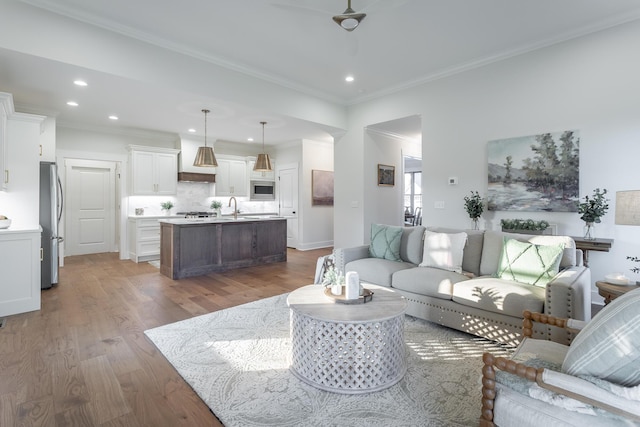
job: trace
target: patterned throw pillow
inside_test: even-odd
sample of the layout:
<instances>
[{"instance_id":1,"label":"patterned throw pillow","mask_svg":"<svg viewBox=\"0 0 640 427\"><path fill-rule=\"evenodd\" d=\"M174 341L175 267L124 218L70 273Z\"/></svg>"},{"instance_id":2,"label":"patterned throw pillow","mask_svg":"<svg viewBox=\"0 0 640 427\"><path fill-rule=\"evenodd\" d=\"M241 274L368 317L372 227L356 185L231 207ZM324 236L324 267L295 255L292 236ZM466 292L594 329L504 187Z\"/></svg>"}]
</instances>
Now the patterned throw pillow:
<instances>
[{"instance_id":1,"label":"patterned throw pillow","mask_svg":"<svg viewBox=\"0 0 640 427\"><path fill-rule=\"evenodd\" d=\"M499 279L509 280L543 287L558 273L560 263L564 248L564 245L537 245L512 239L505 238L498 269L496 274Z\"/></svg>"},{"instance_id":2,"label":"patterned throw pillow","mask_svg":"<svg viewBox=\"0 0 640 427\"><path fill-rule=\"evenodd\" d=\"M458 273L462 273L462 265L464 249L467 239L467 233L463 232L457 233L436 233L426 230L424 236L423 261L418 265L421 267L431 267Z\"/></svg>"},{"instance_id":3,"label":"patterned throw pillow","mask_svg":"<svg viewBox=\"0 0 640 427\"><path fill-rule=\"evenodd\" d=\"M562 367L563 372L572 375L589 375L627 387L640 386L640 289L636 289L617 298L601 310L580 332L573 341L565 357Z\"/></svg>"},{"instance_id":4,"label":"patterned throw pillow","mask_svg":"<svg viewBox=\"0 0 640 427\"><path fill-rule=\"evenodd\" d=\"M400 261L400 247L403 228L398 226L391 226L376 224L371 224L371 242L369 248L369 250L371 257L384 259L395 261Z\"/></svg>"}]
</instances>

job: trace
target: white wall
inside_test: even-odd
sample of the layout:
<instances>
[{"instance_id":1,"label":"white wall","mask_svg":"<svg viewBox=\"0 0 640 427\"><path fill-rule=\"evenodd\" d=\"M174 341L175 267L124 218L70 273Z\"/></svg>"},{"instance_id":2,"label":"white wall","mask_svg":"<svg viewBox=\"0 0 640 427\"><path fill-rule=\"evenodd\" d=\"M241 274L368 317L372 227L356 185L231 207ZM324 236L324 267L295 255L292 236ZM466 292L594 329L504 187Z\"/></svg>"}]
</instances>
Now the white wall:
<instances>
[{"instance_id":1,"label":"white wall","mask_svg":"<svg viewBox=\"0 0 640 427\"><path fill-rule=\"evenodd\" d=\"M594 281L613 271L623 271L630 275L627 255L640 256L640 227L614 225L614 193L619 190L640 189L640 175L637 165L640 154L640 103L637 98L640 91L640 56L635 54L640 36L640 21L624 25L423 85L394 95L351 107L349 113L349 132L335 145L336 173L336 223L334 229L336 247L362 244L371 222L379 218L375 212L366 209L376 204L380 194L367 183L373 160L365 154L367 138L363 129L368 125L414 114L421 115L423 132L422 155L423 159L424 223L456 227L467 227L469 222L463 207L463 198L471 189L487 194L487 140L574 129L580 130L580 195L590 194L595 187L606 188L612 193L611 209L597 228L598 236L616 239L609 254L591 252L592 277ZM558 233L581 236L583 225L576 213L530 213L526 217L544 218L558 225ZM498 229L500 217L514 216L509 211L485 215L485 226ZM448 186L448 176L458 176L458 186ZM434 201L445 201L445 209L434 209ZM363 201L359 208L352 208L352 201ZM395 204L395 194L387 202Z\"/></svg>"},{"instance_id":2,"label":"white wall","mask_svg":"<svg viewBox=\"0 0 640 427\"><path fill-rule=\"evenodd\" d=\"M300 212L299 217L300 223L299 250L327 247L333 246L334 211L333 206L313 206L311 194L312 180L312 170L334 171L334 157L332 144L307 140L302 140L302 166L299 170L301 175L299 192L300 196L299 201Z\"/></svg>"}]
</instances>

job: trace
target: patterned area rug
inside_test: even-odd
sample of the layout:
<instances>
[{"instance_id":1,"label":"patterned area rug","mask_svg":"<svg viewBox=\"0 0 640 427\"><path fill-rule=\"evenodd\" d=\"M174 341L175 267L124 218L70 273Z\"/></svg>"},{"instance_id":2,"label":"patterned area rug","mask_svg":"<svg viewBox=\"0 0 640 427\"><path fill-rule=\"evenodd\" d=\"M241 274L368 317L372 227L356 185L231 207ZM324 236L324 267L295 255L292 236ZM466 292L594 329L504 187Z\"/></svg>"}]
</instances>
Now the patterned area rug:
<instances>
[{"instance_id":1,"label":"patterned area rug","mask_svg":"<svg viewBox=\"0 0 640 427\"><path fill-rule=\"evenodd\" d=\"M321 391L300 381L288 369L290 359L289 314L285 294L145 331L147 335L226 427L273 426L462 426L477 425L480 411L482 352L489 351L506 356L510 351L492 342L407 316L405 324L405 335L408 363L407 373L399 383L383 391L360 395L347 395Z\"/></svg>"}]
</instances>

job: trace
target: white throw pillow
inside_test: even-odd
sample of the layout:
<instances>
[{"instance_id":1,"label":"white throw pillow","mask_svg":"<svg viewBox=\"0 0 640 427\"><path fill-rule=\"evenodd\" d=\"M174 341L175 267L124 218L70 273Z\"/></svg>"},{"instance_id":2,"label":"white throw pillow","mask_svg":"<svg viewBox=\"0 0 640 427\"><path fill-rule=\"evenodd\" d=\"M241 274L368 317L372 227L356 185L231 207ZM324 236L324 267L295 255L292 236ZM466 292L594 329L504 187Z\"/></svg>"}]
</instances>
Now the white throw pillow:
<instances>
[{"instance_id":1,"label":"white throw pillow","mask_svg":"<svg viewBox=\"0 0 640 427\"><path fill-rule=\"evenodd\" d=\"M424 237L423 259L419 266L424 267L431 267L451 271L458 273L462 273L462 267L463 253L467 238L467 234L463 232L453 234L445 233L437 233L426 230Z\"/></svg>"}]
</instances>

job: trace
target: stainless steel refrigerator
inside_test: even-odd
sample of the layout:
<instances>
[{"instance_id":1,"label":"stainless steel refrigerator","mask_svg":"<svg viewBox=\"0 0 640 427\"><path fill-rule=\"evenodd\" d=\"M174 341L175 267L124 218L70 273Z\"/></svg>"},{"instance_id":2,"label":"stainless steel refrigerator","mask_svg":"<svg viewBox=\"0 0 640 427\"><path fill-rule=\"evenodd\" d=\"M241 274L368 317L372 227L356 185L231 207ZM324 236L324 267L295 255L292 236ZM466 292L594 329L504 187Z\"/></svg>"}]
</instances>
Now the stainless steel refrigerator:
<instances>
[{"instance_id":1,"label":"stainless steel refrigerator","mask_svg":"<svg viewBox=\"0 0 640 427\"><path fill-rule=\"evenodd\" d=\"M41 277L41 289L47 289L58 283L59 249L59 243L63 240L59 235L59 227L63 206L62 184L58 176L56 163L52 162L40 162L40 191L39 214L40 224L42 228L41 242L42 254Z\"/></svg>"}]
</instances>

